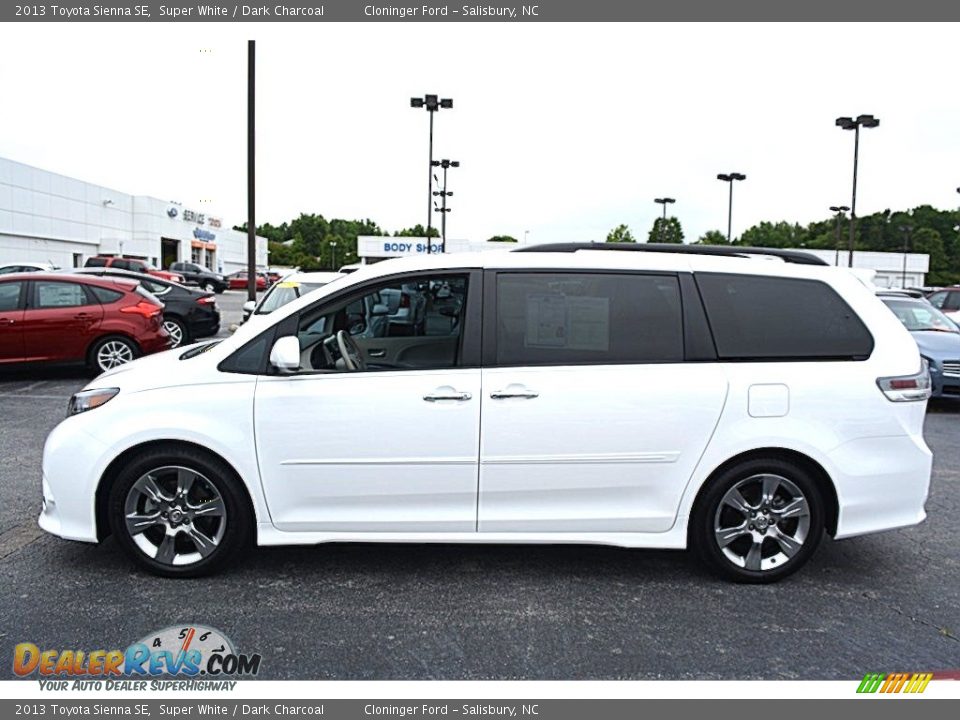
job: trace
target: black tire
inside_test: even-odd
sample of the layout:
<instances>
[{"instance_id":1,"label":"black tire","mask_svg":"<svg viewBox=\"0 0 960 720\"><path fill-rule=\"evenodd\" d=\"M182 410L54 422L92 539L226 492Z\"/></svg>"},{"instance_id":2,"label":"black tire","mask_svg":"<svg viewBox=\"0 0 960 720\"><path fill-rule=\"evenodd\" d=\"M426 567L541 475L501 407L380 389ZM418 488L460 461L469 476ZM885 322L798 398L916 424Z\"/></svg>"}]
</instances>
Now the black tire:
<instances>
[{"instance_id":1,"label":"black tire","mask_svg":"<svg viewBox=\"0 0 960 720\"><path fill-rule=\"evenodd\" d=\"M253 536L254 518L248 499L232 469L220 459L193 448L171 446L153 450L138 456L121 469L111 489L108 500L108 515L111 531L121 548L141 567L156 575L173 578L185 578L205 576L220 571L230 563L242 549L248 547ZM158 561L135 542L126 524L126 503L133 487L148 472L162 485L171 466L186 468L198 474L214 487L222 500L225 511L222 518L225 526L222 534L211 553L190 564L175 565ZM165 533L167 528L158 525L159 532ZM194 517L192 522L199 527L199 522ZM189 546L194 544L184 537Z\"/></svg>"},{"instance_id":2,"label":"black tire","mask_svg":"<svg viewBox=\"0 0 960 720\"><path fill-rule=\"evenodd\" d=\"M99 374L130 361L140 356L140 350L136 343L127 337L116 335L109 335L99 339L92 344L88 353L87 364L91 371ZM112 362L103 356L109 353L117 359L128 358L122 362ZM114 348L116 352L108 352Z\"/></svg>"},{"instance_id":3,"label":"black tire","mask_svg":"<svg viewBox=\"0 0 960 720\"><path fill-rule=\"evenodd\" d=\"M693 550L710 571L725 579L745 583L770 583L783 579L802 567L814 553L823 535L825 519L824 503L815 481L803 467L785 460L761 458L747 461L728 469L711 480L698 499L691 516L689 536ZM781 516L779 511L795 503L797 491L806 502L806 515ZM763 482L760 476L780 477L772 501L764 505ZM724 503L724 497L736 487L747 504L742 512L729 503ZM724 538L735 537L724 549L719 543L721 534ZM759 560L755 554L755 545L759 545ZM755 569L758 561L762 568ZM737 557L743 564L730 557Z\"/></svg>"},{"instance_id":4,"label":"black tire","mask_svg":"<svg viewBox=\"0 0 960 720\"><path fill-rule=\"evenodd\" d=\"M167 329L171 336L171 349L189 344L191 339L187 326L182 320L174 316L164 316L163 322L165 326L168 325L175 326L175 330L169 327ZM179 340L175 339L179 336Z\"/></svg>"}]
</instances>

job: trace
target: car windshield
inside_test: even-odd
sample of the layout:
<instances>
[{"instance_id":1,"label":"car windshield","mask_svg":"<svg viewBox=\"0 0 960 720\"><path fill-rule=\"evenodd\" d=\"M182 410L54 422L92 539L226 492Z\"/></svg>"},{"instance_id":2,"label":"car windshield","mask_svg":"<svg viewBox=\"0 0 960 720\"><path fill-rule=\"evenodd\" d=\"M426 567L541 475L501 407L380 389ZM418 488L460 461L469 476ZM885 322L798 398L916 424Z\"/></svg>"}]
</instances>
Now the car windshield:
<instances>
[{"instance_id":1,"label":"car windshield","mask_svg":"<svg viewBox=\"0 0 960 720\"><path fill-rule=\"evenodd\" d=\"M308 293L321 287L327 283L311 283L292 281L283 281L278 283L270 290L256 310L256 314L267 314Z\"/></svg>"},{"instance_id":2,"label":"car windshield","mask_svg":"<svg viewBox=\"0 0 960 720\"><path fill-rule=\"evenodd\" d=\"M960 333L960 328L942 313L929 303L904 299L884 298L884 303L892 310L907 329L911 331L936 331L956 333Z\"/></svg>"}]
</instances>

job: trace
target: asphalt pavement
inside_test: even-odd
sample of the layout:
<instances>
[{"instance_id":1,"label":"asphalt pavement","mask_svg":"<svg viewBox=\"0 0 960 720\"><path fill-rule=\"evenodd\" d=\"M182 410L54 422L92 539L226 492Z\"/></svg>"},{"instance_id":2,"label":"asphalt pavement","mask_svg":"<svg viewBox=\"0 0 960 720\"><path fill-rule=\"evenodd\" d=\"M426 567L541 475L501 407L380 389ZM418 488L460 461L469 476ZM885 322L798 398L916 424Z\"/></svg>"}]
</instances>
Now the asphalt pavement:
<instances>
[{"instance_id":1,"label":"asphalt pavement","mask_svg":"<svg viewBox=\"0 0 960 720\"><path fill-rule=\"evenodd\" d=\"M45 435L63 418L69 396L90 379L84 372L58 371L0 374L0 656L10 662L14 645L29 640L42 648L119 649L155 630L182 623L198 623L221 629L241 652L262 654L261 678L287 679L858 679L868 672L957 670L960 660L960 402L932 403L924 432L934 452L934 475L927 522L914 528L837 542L826 539L807 568L774 586L737 586L709 577L687 553L570 546L337 545L256 549L225 574L197 580L169 581L136 571L110 539L100 546L61 541L36 528L40 497L40 458ZM243 294L231 291L219 297L225 328L238 318Z\"/></svg>"}]
</instances>

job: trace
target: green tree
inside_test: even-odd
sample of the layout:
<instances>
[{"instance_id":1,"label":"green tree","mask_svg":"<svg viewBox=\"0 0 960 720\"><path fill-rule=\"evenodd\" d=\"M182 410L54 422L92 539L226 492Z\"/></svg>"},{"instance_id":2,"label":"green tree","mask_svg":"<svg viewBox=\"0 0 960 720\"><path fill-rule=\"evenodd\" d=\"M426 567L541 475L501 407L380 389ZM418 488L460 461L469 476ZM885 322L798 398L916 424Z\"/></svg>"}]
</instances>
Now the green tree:
<instances>
[{"instance_id":1,"label":"green tree","mask_svg":"<svg viewBox=\"0 0 960 720\"><path fill-rule=\"evenodd\" d=\"M676 217L670 217L665 219L661 217L656 219L649 233L648 240L649 243L662 243L679 244L683 242L684 236L680 222Z\"/></svg>"},{"instance_id":2,"label":"green tree","mask_svg":"<svg viewBox=\"0 0 960 720\"><path fill-rule=\"evenodd\" d=\"M710 230L705 233L697 240L696 244L717 245L727 245L727 239L725 234L717 230Z\"/></svg>"},{"instance_id":3,"label":"green tree","mask_svg":"<svg viewBox=\"0 0 960 720\"><path fill-rule=\"evenodd\" d=\"M410 228L403 229L394 233L394 237L427 237L427 230L420 223ZM429 237L439 237L439 232L437 228L431 226Z\"/></svg>"},{"instance_id":4,"label":"green tree","mask_svg":"<svg viewBox=\"0 0 960 720\"><path fill-rule=\"evenodd\" d=\"M627 225L621 224L609 232L606 238L606 243L635 243L636 241Z\"/></svg>"},{"instance_id":5,"label":"green tree","mask_svg":"<svg viewBox=\"0 0 960 720\"><path fill-rule=\"evenodd\" d=\"M519 241L517 239L511 236L507 235L496 235L490 238L489 238L487 242L497 242L516 243Z\"/></svg>"},{"instance_id":6,"label":"green tree","mask_svg":"<svg viewBox=\"0 0 960 720\"><path fill-rule=\"evenodd\" d=\"M752 247L777 248L800 248L806 246L807 238L807 231L798 224L792 224L782 221L774 223L765 221L748 229L731 244Z\"/></svg>"}]
</instances>

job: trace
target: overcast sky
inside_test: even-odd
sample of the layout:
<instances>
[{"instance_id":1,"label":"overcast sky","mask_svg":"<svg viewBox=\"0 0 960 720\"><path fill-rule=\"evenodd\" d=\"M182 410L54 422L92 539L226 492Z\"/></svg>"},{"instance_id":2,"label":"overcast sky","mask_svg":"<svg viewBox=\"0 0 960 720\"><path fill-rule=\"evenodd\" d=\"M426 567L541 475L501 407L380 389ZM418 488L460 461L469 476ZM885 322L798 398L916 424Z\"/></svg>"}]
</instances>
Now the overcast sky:
<instances>
[{"instance_id":1,"label":"overcast sky","mask_svg":"<svg viewBox=\"0 0 960 720\"><path fill-rule=\"evenodd\" d=\"M873 113L882 125L862 133L858 214L925 203L944 208L960 205L960 102L956 77L956 25L806 25L509 24L453 23L175 25L66 24L7 27L0 49L0 156L129 192L201 206L235 224L246 218L245 145L246 39L258 40L258 222L280 223L306 211L342 218L371 218L390 231L426 221L427 112L409 108L409 97L431 92L455 99L455 108L436 115L435 157L457 159L463 166L450 173L449 237L479 239L503 233L538 241L602 240L611 227L624 222L643 240L659 210L652 198L667 194L690 242L709 229L726 229L727 187L715 174L734 171L748 175L734 190L733 234L763 219L807 222L825 217L830 204L850 204L853 134L834 127L836 116Z\"/></svg>"}]
</instances>

